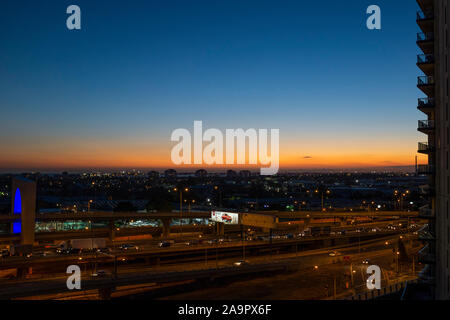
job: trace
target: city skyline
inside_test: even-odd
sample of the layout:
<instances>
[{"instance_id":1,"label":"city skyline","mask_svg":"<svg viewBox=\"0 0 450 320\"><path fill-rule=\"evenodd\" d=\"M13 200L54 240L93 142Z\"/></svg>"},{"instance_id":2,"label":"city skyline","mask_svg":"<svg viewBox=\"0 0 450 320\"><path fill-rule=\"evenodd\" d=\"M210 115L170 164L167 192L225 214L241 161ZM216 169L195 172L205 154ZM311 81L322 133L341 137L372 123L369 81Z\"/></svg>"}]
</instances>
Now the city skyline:
<instances>
[{"instance_id":1,"label":"city skyline","mask_svg":"<svg viewBox=\"0 0 450 320\"><path fill-rule=\"evenodd\" d=\"M420 94L415 87L415 39L418 29L415 23L416 3L409 1L378 1L382 14L382 30L369 31L365 25L369 1L347 1L345 8L332 1L325 1L326 5L288 1L276 6L271 1L247 2L152 2L136 1L131 4L77 1L82 11L82 30L70 31L65 27L67 0L56 4L20 1L2 4L0 28L5 47L0 53L2 104L0 111L0 139L3 151L0 157L0 171L40 171L120 169L130 168L225 169L231 166L176 166L170 162L170 133L177 128L190 128L194 120L203 120L207 128L280 128L280 170L319 169L387 168L413 166L418 142L425 139L414 127L421 115L414 107ZM419 156L419 162L423 164L425 157ZM309 12L320 12L319 17Z\"/></svg>"}]
</instances>

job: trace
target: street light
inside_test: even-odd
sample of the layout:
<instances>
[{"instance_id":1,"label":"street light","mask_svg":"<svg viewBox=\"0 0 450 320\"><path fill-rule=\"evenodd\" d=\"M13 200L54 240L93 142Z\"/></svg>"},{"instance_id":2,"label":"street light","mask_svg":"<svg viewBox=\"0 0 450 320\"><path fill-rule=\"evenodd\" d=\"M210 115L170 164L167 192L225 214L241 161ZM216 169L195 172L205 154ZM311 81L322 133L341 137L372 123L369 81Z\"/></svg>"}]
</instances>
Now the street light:
<instances>
[{"instance_id":1,"label":"street light","mask_svg":"<svg viewBox=\"0 0 450 320\"><path fill-rule=\"evenodd\" d=\"M182 235L182 205L183 201L182 197L183 191L186 192L190 191L188 190L190 189L186 187L182 190L177 188L172 189L176 192L179 191L180 197L180 231Z\"/></svg>"},{"instance_id":2,"label":"street light","mask_svg":"<svg viewBox=\"0 0 450 320\"><path fill-rule=\"evenodd\" d=\"M222 190L218 187L220 186L215 185L214 188L214 190L218 191L219 198L218 201L219 199L218 203L219 207L222 207Z\"/></svg>"},{"instance_id":3,"label":"street light","mask_svg":"<svg viewBox=\"0 0 450 320\"><path fill-rule=\"evenodd\" d=\"M324 194L325 192L328 196L331 192L330 190L325 190L327 191L322 190L321 193L321 205L322 211L326 211L324 209ZM315 193L319 193L319 189L318 191L316 188Z\"/></svg>"}]
</instances>

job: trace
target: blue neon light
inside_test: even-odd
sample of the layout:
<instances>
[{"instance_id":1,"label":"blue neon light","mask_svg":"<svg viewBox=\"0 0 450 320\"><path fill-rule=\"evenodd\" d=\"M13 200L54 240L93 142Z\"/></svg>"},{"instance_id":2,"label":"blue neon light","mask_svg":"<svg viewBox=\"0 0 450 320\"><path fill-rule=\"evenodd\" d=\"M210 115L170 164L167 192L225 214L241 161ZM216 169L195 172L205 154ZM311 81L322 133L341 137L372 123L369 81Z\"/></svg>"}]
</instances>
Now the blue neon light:
<instances>
[{"instance_id":1,"label":"blue neon light","mask_svg":"<svg viewBox=\"0 0 450 320\"><path fill-rule=\"evenodd\" d=\"M19 188L17 188L15 194L14 200L14 204L13 213L16 214L20 214L22 211L22 207L21 194Z\"/></svg>"},{"instance_id":2,"label":"blue neon light","mask_svg":"<svg viewBox=\"0 0 450 320\"><path fill-rule=\"evenodd\" d=\"M21 222L19 221L15 222L13 222L13 232L14 234L21 233Z\"/></svg>"}]
</instances>

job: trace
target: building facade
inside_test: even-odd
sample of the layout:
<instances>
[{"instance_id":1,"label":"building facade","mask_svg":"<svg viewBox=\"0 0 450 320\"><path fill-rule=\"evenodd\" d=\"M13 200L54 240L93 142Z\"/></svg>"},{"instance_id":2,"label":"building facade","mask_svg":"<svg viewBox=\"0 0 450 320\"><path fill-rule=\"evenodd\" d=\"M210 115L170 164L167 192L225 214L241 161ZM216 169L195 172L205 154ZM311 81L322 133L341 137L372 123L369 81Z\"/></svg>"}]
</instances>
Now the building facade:
<instances>
[{"instance_id":1,"label":"building facade","mask_svg":"<svg viewBox=\"0 0 450 320\"><path fill-rule=\"evenodd\" d=\"M426 119L418 121L418 130L426 135L427 141L418 143L418 152L428 155L428 165L418 165L417 170L419 174L429 174L429 186L426 190L429 198L429 204L420 209L421 217L428 219L428 225L420 231L419 238L423 241L424 246L419 253L419 259L425 266L420 275L421 279L432 287L434 299L450 299L450 293L450 221L449 217L450 181L449 153L450 148L449 101L449 88L448 71L449 53L448 23L450 18L448 8L450 4L450 0L417 0L420 10L417 14L417 21L420 31L417 35L417 44L422 52L417 57L417 65L423 74L418 77L417 85L424 95L418 99L418 109L426 115Z\"/></svg>"}]
</instances>

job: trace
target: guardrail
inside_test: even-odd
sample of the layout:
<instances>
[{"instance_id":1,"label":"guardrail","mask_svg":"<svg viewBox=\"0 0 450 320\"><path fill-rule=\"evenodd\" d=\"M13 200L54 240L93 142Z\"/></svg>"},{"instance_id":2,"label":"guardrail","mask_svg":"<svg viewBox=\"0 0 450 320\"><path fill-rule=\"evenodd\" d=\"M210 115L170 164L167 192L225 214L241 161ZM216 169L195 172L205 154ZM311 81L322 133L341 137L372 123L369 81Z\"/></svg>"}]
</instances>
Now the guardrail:
<instances>
[{"instance_id":1,"label":"guardrail","mask_svg":"<svg viewBox=\"0 0 450 320\"><path fill-rule=\"evenodd\" d=\"M398 293L406 288L407 285L414 284L418 283L420 281L417 279L413 279L415 280L404 281L389 285L380 289L373 289L373 290L358 294L348 298L345 300L371 300L379 298L385 296Z\"/></svg>"}]
</instances>

